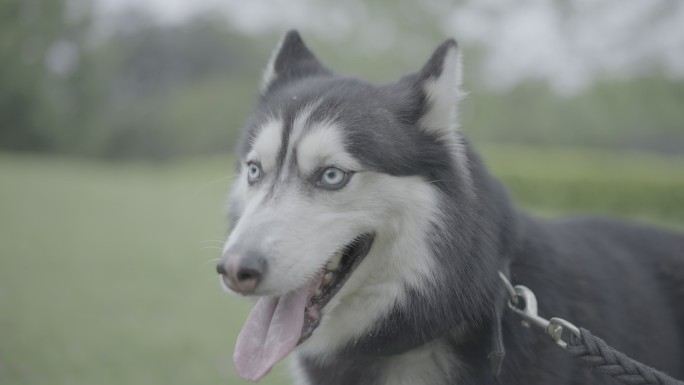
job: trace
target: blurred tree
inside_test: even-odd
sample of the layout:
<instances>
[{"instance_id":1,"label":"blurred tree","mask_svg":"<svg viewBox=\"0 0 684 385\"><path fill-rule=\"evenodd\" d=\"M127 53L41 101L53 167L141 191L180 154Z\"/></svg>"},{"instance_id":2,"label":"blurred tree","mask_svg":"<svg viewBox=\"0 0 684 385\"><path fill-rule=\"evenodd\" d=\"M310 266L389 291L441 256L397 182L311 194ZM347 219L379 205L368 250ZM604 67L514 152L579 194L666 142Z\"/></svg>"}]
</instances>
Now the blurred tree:
<instances>
[{"instance_id":1,"label":"blurred tree","mask_svg":"<svg viewBox=\"0 0 684 385\"><path fill-rule=\"evenodd\" d=\"M99 100L91 110L87 129L81 137L84 152L109 158L138 157L153 159L164 159L184 154L192 154L231 149L238 129L256 93L256 82L261 69L256 71L252 63L266 61L267 50L261 50L254 40L231 31L224 21L201 14L178 24L161 24L140 9L129 9L116 17L113 24L118 27L108 38L88 51L87 56L92 71L87 75L91 80L85 83L97 84L100 92L93 93Z\"/></svg>"},{"instance_id":2,"label":"blurred tree","mask_svg":"<svg viewBox=\"0 0 684 385\"><path fill-rule=\"evenodd\" d=\"M111 37L101 49L111 50L117 65L110 80L111 102L117 103L130 102L132 98L144 98L166 92L176 87L216 73L231 73L242 71L250 65L253 59L249 47L249 41L243 37L232 33L224 27L225 23L209 18L200 16L178 25L160 25L150 16L139 10L131 9L119 16L115 24L125 26Z\"/></svg>"},{"instance_id":3,"label":"blurred tree","mask_svg":"<svg viewBox=\"0 0 684 385\"><path fill-rule=\"evenodd\" d=\"M56 145L53 130L55 126L56 112L50 96L49 80L52 75L68 75L77 66L78 56L78 48L72 40L79 30L88 23L77 22L69 10L75 9L76 1L60 0L3 0L0 5L0 148L18 150L49 150ZM87 5L83 1L78 5Z\"/></svg>"},{"instance_id":4,"label":"blurred tree","mask_svg":"<svg viewBox=\"0 0 684 385\"><path fill-rule=\"evenodd\" d=\"M528 31L515 26L516 16L537 15L510 5L489 13L490 6L467 0L418 2L385 0L366 5L358 1L342 2L307 0L297 6L307 11L309 23L294 23L276 7L258 7L242 12L249 3L225 0L235 7L233 16L198 14L169 22L139 6L94 19L90 0L0 0L0 149L44 151L111 158L165 159L186 155L229 151L256 95L260 73L284 28L301 27L307 43L333 70L379 81L390 81L418 68L448 31L458 31L461 24L465 54L465 88L471 92L462 107L463 128L476 141L531 143L543 145L608 146L675 152L684 151L684 82L656 66L630 77L612 76L612 70L575 93L558 94L557 89L541 76L521 80L519 84L492 90L487 83L499 83L485 65L493 47L483 37L490 37L492 45L513 31ZM516 67L510 58L494 61L501 66L499 74L515 73ZM643 43L655 52L667 52L677 57L677 50L659 48L652 36ZM536 65L549 60L519 63L518 69L538 74ZM554 15L565 9L559 0L547 11ZM594 30L591 25L575 28L581 37ZM514 25L495 28L499 16ZM252 20L257 30L245 29L244 20ZM665 31L668 24L659 19L652 23ZM574 56L592 59L592 53L583 52ZM483 38L467 34L468 26ZM245 17L253 12L263 17ZM520 36L514 42L526 41Z\"/></svg>"}]
</instances>

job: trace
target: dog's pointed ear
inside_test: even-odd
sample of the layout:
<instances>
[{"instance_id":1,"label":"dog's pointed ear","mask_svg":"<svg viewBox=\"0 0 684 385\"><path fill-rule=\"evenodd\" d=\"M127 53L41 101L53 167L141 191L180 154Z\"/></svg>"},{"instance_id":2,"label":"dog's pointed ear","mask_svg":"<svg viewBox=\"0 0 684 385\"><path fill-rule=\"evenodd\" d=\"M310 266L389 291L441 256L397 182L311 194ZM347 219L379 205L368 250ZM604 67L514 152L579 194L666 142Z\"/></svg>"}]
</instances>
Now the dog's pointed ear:
<instances>
[{"instance_id":1,"label":"dog's pointed ear","mask_svg":"<svg viewBox=\"0 0 684 385\"><path fill-rule=\"evenodd\" d=\"M278 84L286 82L290 80L318 74L330 74L329 70L325 68L308 48L303 41L299 33L295 30L290 30L284 36L274 51L264 72L260 89L262 96L266 94Z\"/></svg>"},{"instance_id":2,"label":"dog's pointed ear","mask_svg":"<svg viewBox=\"0 0 684 385\"><path fill-rule=\"evenodd\" d=\"M422 117L419 122L421 129L438 136L453 136L453 132L458 129L458 104L465 94L460 89L462 81L462 63L461 54L456 41L452 39L448 39L437 48L428 61L418 73L418 85L425 98L425 105Z\"/></svg>"}]
</instances>

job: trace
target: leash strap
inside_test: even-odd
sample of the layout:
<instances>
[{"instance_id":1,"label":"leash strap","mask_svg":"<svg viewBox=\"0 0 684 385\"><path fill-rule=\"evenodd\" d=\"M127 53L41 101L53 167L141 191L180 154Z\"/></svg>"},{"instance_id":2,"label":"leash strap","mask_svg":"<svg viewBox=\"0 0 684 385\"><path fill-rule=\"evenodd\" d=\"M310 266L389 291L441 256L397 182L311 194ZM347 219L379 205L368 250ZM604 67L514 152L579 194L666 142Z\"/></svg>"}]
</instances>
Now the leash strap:
<instances>
[{"instance_id":1,"label":"leash strap","mask_svg":"<svg viewBox=\"0 0 684 385\"><path fill-rule=\"evenodd\" d=\"M606 374L625 384L632 385L650 384L673 385L684 385L684 382L676 380L664 373L641 363L612 348L603 340L593 335L587 329L579 328L581 338L577 338L574 334L570 336L566 349L569 353L587 366L601 373Z\"/></svg>"},{"instance_id":2,"label":"leash strap","mask_svg":"<svg viewBox=\"0 0 684 385\"><path fill-rule=\"evenodd\" d=\"M608 375L627 385L684 385L684 382L675 379L662 372L633 359L609 346L606 342L592 334L584 328L579 328L567 321L559 318L545 319L537 315L537 302L534 293L527 287L520 285L512 286L504 274L499 272L500 277L509 295L508 305L510 310L522 317L523 323L527 328L533 325L544 330L554 341L582 363L598 372Z\"/></svg>"}]
</instances>

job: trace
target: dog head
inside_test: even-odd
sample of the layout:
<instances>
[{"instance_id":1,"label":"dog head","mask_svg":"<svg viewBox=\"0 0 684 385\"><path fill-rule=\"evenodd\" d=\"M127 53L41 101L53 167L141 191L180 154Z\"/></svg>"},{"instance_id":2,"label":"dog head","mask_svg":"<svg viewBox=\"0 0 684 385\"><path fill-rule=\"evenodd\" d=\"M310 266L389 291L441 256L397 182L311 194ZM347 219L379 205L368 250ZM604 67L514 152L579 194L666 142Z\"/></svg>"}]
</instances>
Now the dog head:
<instances>
[{"instance_id":1,"label":"dog head","mask_svg":"<svg viewBox=\"0 0 684 385\"><path fill-rule=\"evenodd\" d=\"M245 126L239 148L238 176L231 189L229 212L233 223L218 268L227 289L259 298L238 339L234 362L243 378L260 379L276 363L296 347L322 355L342 348L373 331L379 320L425 290L436 290L445 279L437 254L467 248L473 229L459 229L472 215L475 192L467 152L456 121L462 74L460 52L454 39L440 45L422 69L391 84L375 85L352 78L335 75L314 56L294 30L287 33L273 54L264 74L259 102Z\"/></svg>"}]
</instances>

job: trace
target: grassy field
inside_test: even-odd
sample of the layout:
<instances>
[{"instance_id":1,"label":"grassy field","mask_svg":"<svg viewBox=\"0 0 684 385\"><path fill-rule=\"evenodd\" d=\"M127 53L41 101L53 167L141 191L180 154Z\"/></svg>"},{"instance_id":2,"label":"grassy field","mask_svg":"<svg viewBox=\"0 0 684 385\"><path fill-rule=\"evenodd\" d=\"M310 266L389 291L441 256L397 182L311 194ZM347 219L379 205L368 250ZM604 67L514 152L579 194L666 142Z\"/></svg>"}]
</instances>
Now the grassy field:
<instances>
[{"instance_id":1,"label":"grassy field","mask_svg":"<svg viewBox=\"0 0 684 385\"><path fill-rule=\"evenodd\" d=\"M123 163L105 164L62 159L0 154L0 384L165 384L241 384L234 372L231 359L235 338L250 306L249 301L225 295L219 287L212 260L218 256L225 229L222 208L232 169L229 157L198 160L162 166ZM486 146L484 154L495 173L505 181L518 201L541 216L573 211L608 213L684 229L684 158L625 154L607 154L596 151L566 149L536 150L531 148ZM280 364L264 384L289 384L285 365Z\"/></svg>"}]
</instances>

